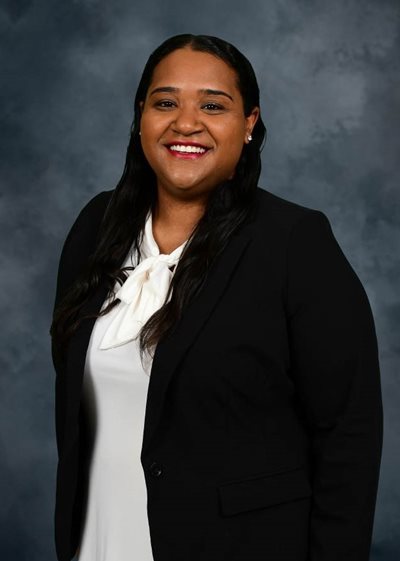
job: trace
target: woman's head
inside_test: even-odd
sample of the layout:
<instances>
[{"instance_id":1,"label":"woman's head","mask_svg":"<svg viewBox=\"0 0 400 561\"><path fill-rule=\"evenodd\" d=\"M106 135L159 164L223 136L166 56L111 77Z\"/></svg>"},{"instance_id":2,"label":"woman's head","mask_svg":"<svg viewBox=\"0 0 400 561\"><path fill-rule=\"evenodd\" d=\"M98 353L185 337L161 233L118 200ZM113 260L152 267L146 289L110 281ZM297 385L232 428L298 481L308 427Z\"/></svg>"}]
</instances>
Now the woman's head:
<instances>
[{"instance_id":1,"label":"woman's head","mask_svg":"<svg viewBox=\"0 0 400 561\"><path fill-rule=\"evenodd\" d=\"M127 159L140 159L158 185L174 193L198 195L211 190L217 185L235 175L239 179L250 173L261 172L260 153L266 130L260 116L259 89L255 75L250 63L234 46L219 38L202 35L183 34L172 37L163 42L150 56L145 66L135 97L135 113ZM205 154L194 158L182 157L181 152L171 152L167 147L171 142L175 145L193 142L209 148ZM200 93L201 88L226 92L230 97L204 92ZM170 87L179 89L179 91L165 91ZM163 91L153 92L161 87Z\"/></svg>"}]
</instances>

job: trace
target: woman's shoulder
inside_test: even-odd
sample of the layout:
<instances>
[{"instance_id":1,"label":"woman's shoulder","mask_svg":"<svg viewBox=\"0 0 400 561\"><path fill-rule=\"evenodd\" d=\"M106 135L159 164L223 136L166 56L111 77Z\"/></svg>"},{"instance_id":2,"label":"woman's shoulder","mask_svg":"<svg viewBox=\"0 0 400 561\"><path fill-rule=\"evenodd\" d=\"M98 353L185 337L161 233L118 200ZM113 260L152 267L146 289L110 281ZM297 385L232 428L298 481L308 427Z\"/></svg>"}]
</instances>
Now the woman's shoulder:
<instances>
[{"instance_id":1,"label":"woman's shoulder","mask_svg":"<svg viewBox=\"0 0 400 561\"><path fill-rule=\"evenodd\" d=\"M113 190L99 192L90 198L84 205L78 213L69 229L62 248L61 260L65 259L68 253L74 258L79 255L85 256L93 250L97 237L98 231L112 194Z\"/></svg>"},{"instance_id":2,"label":"woman's shoulder","mask_svg":"<svg viewBox=\"0 0 400 561\"><path fill-rule=\"evenodd\" d=\"M98 192L87 201L82 208L79 213L78 218L82 216L87 217L91 215L95 216L99 214L103 215L107 207L113 193L115 189L110 190L106 190Z\"/></svg>"},{"instance_id":3,"label":"woman's shoulder","mask_svg":"<svg viewBox=\"0 0 400 561\"><path fill-rule=\"evenodd\" d=\"M284 249L288 274L297 279L302 279L300 283L294 282L293 286L305 286L320 275L325 275L325 279L335 279L339 286L339 276L344 291L351 285L354 291L359 291L361 286L360 280L337 239L328 216L321 210L300 204L258 187L257 191L258 203L258 212L253 229L256 251L265 253L264 248L267 241L275 248ZM362 298L366 297L362 288Z\"/></svg>"},{"instance_id":4,"label":"woman's shoulder","mask_svg":"<svg viewBox=\"0 0 400 561\"><path fill-rule=\"evenodd\" d=\"M257 199L257 203L258 215L260 219L264 219L268 217L272 222L277 224L286 225L290 227L294 225L298 220L302 220L304 217L312 215L322 215L326 217L321 210L304 205L279 195L271 191L258 186L256 195Z\"/></svg>"},{"instance_id":5,"label":"woman's shoulder","mask_svg":"<svg viewBox=\"0 0 400 561\"><path fill-rule=\"evenodd\" d=\"M312 235L319 236L321 233L328 232L331 236L332 232L331 224L326 214L321 210L308 206L299 203L281 196L261 187L257 187L256 200L256 211L252 223L253 234L263 240L269 237L274 239L276 243L288 244L290 238L301 234L303 230L310 231Z\"/></svg>"},{"instance_id":6,"label":"woman's shoulder","mask_svg":"<svg viewBox=\"0 0 400 561\"><path fill-rule=\"evenodd\" d=\"M99 192L90 198L84 205L79 212L69 232L69 237L73 236L76 233L89 233L98 228L102 220L114 190L108 190Z\"/></svg>"}]
</instances>

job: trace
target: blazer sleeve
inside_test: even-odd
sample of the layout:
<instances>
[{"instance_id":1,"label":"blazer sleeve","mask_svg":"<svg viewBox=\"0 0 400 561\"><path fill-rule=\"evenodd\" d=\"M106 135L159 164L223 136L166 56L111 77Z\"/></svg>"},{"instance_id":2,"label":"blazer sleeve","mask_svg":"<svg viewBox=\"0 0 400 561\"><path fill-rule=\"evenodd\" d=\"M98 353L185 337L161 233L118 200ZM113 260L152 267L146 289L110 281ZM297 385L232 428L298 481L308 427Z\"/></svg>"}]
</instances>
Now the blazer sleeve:
<instances>
[{"instance_id":1,"label":"blazer sleeve","mask_svg":"<svg viewBox=\"0 0 400 561\"><path fill-rule=\"evenodd\" d=\"M58 269L55 298L53 309L53 313L66 291L73 282L82 269L86 262L89 253L94 249L96 238L109 196L110 191L104 191L97 194L87 202L78 215L71 227L64 242L61 252Z\"/></svg>"},{"instance_id":2,"label":"blazer sleeve","mask_svg":"<svg viewBox=\"0 0 400 561\"><path fill-rule=\"evenodd\" d=\"M52 316L54 318L55 311L67 290L81 271L89 255L94 248L98 230L109 198L109 191L103 191L94 196L81 210L70 229L63 244L59 260L55 294ZM51 354L56 376L55 383L56 425L57 449L59 458L62 449L64 440L63 425L65 400L62 398L65 394L63 370L66 366L53 337L51 337Z\"/></svg>"},{"instance_id":3,"label":"blazer sleeve","mask_svg":"<svg viewBox=\"0 0 400 561\"><path fill-rule=\"evenodd\" d=\"M292 228L287 255L287 310L291 364L290 373L295 385L297 398L311 440L312 502L310 520L310 561L368 561L371 542L380 466L383 435L383 414L378 349L374 321L368 298L361 282L336 241L328 219L322 211L309 209Z\"/></svg>"}]
</instances>

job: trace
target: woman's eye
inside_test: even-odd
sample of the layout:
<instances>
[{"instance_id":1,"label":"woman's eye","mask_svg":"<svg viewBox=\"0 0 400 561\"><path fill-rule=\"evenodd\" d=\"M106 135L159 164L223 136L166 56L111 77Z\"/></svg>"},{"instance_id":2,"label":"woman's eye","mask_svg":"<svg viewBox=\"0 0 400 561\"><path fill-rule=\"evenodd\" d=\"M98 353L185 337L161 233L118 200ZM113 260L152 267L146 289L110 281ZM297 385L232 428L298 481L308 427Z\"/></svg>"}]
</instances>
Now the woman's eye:
<instances>
[{"instance_id":1,"label":"woman's eye","mask_svg":"<svg viewBox=\"0 0 400 561\"><path fill-rule=\"evenodd\" d=\"M165 101L161 101L155 104L157 105L155 106L166 107L162 104L172 104L172 102L171 101L163 100ZM167 108L171 106L169 105L168 105Z\"/></svg>"},{"instance_id":2,"label":"woman's eye","mask_svg":"<svg viewBox=\"0 0 400 561\"><path fill-rule=\"evenodd\" d=\"M210 107L210 105L213 109L211 110L219 110L223 109L222 107L216 104L212 103L208 103L203 107Z\"/></svg>"}]
</instances>

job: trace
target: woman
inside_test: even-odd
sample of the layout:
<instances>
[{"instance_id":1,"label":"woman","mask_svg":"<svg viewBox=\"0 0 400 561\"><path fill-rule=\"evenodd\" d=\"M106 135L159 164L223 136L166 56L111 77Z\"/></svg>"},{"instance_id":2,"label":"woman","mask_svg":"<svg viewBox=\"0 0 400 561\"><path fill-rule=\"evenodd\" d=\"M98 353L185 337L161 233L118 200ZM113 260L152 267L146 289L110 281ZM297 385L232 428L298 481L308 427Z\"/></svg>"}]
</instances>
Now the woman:
<instances>
[{"instance_id":1,"label":"woman","mask_svg":"<svg viewBox=\"0 0 400 561\"><path fill-rule=\"evenodd\" d=\"M235 47L216 37L183 34L168 39L152 53L146 65L135 97L135 116L123 175L115 190L100 192L84 207L69 232L61 254L52 327L52 351L56 374L56 426L59 457L55 517L56 548L59 561L68 561L79 551L79 561L266 561L368 561L380 465L383 420L377 342L370 305L363 286L341 250L324 213L284 199L258 187L265 128L261 118L258 86L251 64Z\"/></svg>"}]
</instances>

